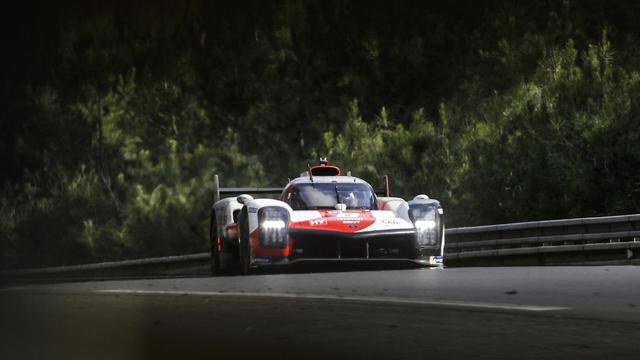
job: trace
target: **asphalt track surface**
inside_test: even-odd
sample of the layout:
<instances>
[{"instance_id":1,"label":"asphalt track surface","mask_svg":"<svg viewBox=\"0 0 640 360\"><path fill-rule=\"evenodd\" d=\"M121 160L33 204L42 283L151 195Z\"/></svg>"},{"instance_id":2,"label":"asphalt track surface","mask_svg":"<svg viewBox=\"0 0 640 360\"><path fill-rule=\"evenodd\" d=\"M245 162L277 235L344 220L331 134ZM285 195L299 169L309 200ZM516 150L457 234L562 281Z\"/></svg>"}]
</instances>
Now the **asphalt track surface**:
<instances>
[{"instance_id":1,"label":"asphalt track surface","mask_svg":"<svg viewBox=\"0 0 640 360\"><path fill-rule=\"evenodd\" d=\"M15 286L0 288L0 359L179 359L183 358L236 359L344 358L353 359L597 359L640 359L640 266L605 266L601 267L548 267L423 269L240 276L121 280Z\"/></svg>"}]
</instances>

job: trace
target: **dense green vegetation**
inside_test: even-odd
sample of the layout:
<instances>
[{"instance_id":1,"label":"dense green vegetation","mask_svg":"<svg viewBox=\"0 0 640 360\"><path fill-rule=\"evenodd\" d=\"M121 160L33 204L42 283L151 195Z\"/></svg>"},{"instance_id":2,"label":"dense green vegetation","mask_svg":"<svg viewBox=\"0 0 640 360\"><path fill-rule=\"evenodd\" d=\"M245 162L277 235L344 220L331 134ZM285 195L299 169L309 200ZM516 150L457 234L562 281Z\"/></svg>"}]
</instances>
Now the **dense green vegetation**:
<instances>
[{"instance_id":1,"label":"dense green vegetation","mask_svg":"<svg viewBox=\"0 0 640 360\"><path fill-rule=\"evenodd\" d=\"M5 12L2 32L6 64L2 68L2 170L0 201L0 262L3 267L29 267L204 251L213 174L220 174L224 185L281 185L321 155L379 186L382 174L392 175L394 194L408 196L423 192L444 202L450 226L639 212L640 201L640 27L635 26L640 6L632 1L490 1L407 2L309 1L158 2L150 1L75 2L26 2L13 12Z\"/></svg>"}]
</instances>

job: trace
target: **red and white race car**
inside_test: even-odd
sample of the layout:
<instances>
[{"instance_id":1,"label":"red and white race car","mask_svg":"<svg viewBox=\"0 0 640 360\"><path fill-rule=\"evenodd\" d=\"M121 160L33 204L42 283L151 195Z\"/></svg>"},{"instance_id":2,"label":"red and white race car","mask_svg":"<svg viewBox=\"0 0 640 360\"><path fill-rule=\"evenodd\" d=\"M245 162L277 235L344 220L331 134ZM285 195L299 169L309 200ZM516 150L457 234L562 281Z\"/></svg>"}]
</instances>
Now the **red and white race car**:
<instances>
[{"instance_id":1,"label":"red and white race car","mask_svg":"<svg viewBox=\"0 0 640 360\"><path fill-rule=\"evenodd\" d=\"M238 269L244 274L257 267L284 265L311 260L340 261L377 261L381 260L410 261L420 265L433 266L442 266L445 238L443 210L439 202L424 195L418 195L409 201L389 196L388 178L385 177L385 196L379 197L368 183L356 177L342 175L338 166L328 165L326 159L321 159L321 165L311 167L299 177L291 181L283 188L219 188L216 181L216 200L223 194L235 194L239 196L220 199L213 203L211 221L211 274ZM246 193L280 193L280 199L255 199Z\"/></svg>"}]
</instances>

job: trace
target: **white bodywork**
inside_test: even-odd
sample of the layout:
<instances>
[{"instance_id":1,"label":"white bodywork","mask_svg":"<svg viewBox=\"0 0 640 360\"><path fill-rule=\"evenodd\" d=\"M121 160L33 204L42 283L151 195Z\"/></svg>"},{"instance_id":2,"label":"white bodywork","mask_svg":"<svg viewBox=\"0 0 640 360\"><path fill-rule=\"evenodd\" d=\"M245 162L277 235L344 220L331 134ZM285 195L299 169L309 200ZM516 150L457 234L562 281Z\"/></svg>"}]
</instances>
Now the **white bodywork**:
<instances>
[{"instance_id":1,"label":"white bodywork","mask_svg":"<svg viewBox=\"0 0 640 360\"><path fill-rule=\"evenodd\" d=\"M277 207L287 212L291 231L297 230L327 232L333 231L337 234L360 234L367 237L378 234L405 234L422 233L418 225L419 221L412 220L412 206L438 206L438 213L442 215L442 210L438 202L423 195L417 196L413 200L407 201L398 197L375 197L377 210L357 210L357 208L347 210L345 204L338 203L335 210L294 210L287 202L273 199L254 199L250 196L244 195L222 199L216 202L213 207L216 216L217 236L244 247L250 234L261 233L259 216L260 210L265 207ZM308 177L298 178L289 183L282 193L282 198L288 194L287 189L292 186L322 183L350 184L357 183L369 185L361 179L349 176L314 176L315 181ZM442 230L441 244L438 253L430 253L427 260L417 260L417 262L432 265L441 265L444 248L444 231ZM266 261L266 256L250 255L247 258L252 267L256 260ZM234 220L234 211L244 219L244 207L246 211L246 222L235 227L238 216ZM227 236L227 228L231 229L228 233L235 233L232 237ZM340 229L334 226L342 225L346 229ZM242 251L252 251L240 249L240 253L242 258Z\"/></svg>"},{"instance_id":2,"label":"white bodywork","mask_svg":"<svg viewBox=\"0 0 640 360\"><path fill-rule=\"evenodd\" d=\"M234 212L242 209L243 205L237 201L237 197L231 197L220 200L214 204L213 208L215 212L216 220L216 229L218 237L227 237L226 230L227 226L235 223L234 218Z\"/></svg>"}]
</instances>

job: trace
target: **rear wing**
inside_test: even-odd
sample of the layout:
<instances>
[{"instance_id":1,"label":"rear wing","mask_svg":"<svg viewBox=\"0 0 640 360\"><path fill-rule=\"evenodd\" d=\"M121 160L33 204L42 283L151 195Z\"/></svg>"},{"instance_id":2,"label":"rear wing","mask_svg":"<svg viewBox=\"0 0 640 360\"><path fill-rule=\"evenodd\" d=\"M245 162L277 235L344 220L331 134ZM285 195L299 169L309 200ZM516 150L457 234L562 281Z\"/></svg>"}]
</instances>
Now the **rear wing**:
<instances>
[{"instance_id":1,"label":"rear wing","mask_svg":"<svg viewBox=\"0 0 640 360\"><path fill-rule=\"evenodd\" d=\"M285 189L280 187L267 187L263 188L251 187L236 187L220 188L219 183L219 177L216 173L214 176L214 203L221 199L221 195L230 195L253 194L279 194Z\"/></svg>"},{"instance_id":2,"label":"rear wing","mask_svg":"<svg viewBox=\"0 0 640 360\"><path fill-rule=\"evenodd\" d=\"M222 195L228 195L255 194L280 194L285 189L281 187L266 187L262 188L256 187L235 187L221 188L219 184L219 177L216 173L214 176L214 186L213 190L214 194L214 203L220 200ZM377 195L381 195L387 197L391 196L389 176L385 175L383 178L383 188L374 190Z\"/></svg>"}]
</instances>

